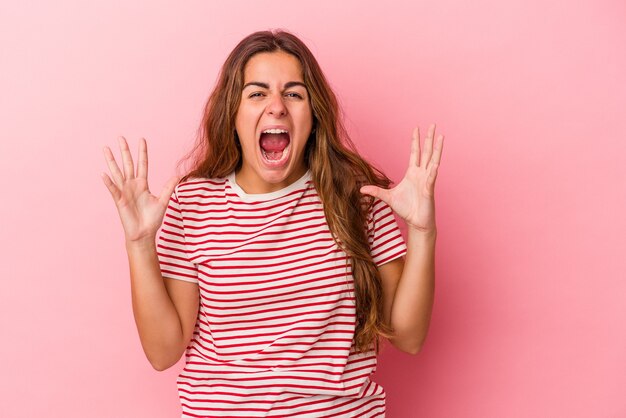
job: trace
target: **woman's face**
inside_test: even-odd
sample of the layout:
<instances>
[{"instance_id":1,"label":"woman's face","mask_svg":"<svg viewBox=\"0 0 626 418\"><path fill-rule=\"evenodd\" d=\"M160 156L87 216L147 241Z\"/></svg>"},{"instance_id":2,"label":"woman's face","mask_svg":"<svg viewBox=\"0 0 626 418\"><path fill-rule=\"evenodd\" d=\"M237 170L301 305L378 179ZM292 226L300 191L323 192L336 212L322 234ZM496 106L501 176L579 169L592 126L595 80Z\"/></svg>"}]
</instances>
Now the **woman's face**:
<instances>
[{"instance_id":1,"label":"woman's face","mask_svg":"<svg viewBox=\"0 0 626 418\"><path fill-rule=\"evenodd\" d=\"M304 156L304 149L312 129L313 117L308 93L304 83L300 62L296 57L282 51L258 53L251 57L244 68L244 84L240 103L235 120L235 126L241 145L243 156L241 169L236 174L237 183L247 193L269 193L285 187L299 179L306 171ZM269 129L279 129L268 133L263 133Z\"/></svg>"}]
</instances>

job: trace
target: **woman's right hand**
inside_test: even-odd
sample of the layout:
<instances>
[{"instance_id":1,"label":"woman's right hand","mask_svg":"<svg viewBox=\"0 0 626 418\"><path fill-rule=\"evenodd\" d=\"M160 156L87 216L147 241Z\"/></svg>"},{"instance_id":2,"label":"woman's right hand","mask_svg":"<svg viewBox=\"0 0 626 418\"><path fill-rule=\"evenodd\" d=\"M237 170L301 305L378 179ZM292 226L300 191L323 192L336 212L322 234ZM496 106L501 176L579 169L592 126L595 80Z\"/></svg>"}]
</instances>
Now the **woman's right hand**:
<instances>
[{"instance_id":1,"label":"woman's right hand","mask_svg":"<svg viewBox=\"0 0 626 418\"><path fill-rule=\"evenodd\" d=\"M112 177L103 172L102 177L104 182L111 194L116 205L124 230L127 243L141 243L148 242L153 243L162 221L171 196L179 180L178 176L171 178L166 184L158 197L151 194L148 187L147 178L148 166L147 145L145 139L140 139L138 164L136 176L131 153L124 137L120 137L119 142L123 164L123 173L119 168L109 147L104 147L104 154Z\"/></svg>"}]
</instances>

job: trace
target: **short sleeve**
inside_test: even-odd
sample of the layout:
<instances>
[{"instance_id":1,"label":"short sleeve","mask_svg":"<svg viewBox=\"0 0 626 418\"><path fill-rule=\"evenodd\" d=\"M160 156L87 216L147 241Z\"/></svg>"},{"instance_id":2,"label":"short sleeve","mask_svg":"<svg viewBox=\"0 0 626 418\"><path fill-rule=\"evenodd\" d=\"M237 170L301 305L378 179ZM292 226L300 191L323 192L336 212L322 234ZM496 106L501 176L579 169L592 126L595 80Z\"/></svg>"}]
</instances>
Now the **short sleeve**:
<instances>
[{"instance_id":1,"label":"short sleeve","mask_svg":"<svg viewBox=\"0 0 626 418\"><path fill-rule=\"evenodd\" d=\"M157 241L157 252L162 276L164 277L186 281L194 283L198 283L198 275L196 265L189 260L187 245L186 246L183 217L177 194L178 186L170 198L164 217L163 223Z\"/></svg>"},{"instance_id":2,"label":"short sleeve","mask_svg":"<svg viewBox=\"0 0 626 418\"><path fill-rule=\"evenodd\" d=\"M379 199L375 199L368 216L368 236L371 254L374 262L377 266L387 263L406 254L406 245L392 210L385 202Z\"/></svg>"}]
</instances>

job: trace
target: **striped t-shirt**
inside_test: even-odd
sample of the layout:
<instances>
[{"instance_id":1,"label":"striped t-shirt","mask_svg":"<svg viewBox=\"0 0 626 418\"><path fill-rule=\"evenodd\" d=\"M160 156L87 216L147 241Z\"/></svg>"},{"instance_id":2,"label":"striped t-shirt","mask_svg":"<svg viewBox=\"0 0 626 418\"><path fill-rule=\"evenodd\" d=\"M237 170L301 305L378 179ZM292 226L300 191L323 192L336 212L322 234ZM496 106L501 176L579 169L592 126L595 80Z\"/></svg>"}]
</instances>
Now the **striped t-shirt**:
<instances>
[{"instance_id":1,"label":"striped t-shirt","mask_svg":"<svg viewBox=\"0 0 626 418\"><path fill-rule=\"evenodd\" d=\"M178 376L177 383L183 417L385 417L385 396L384 388L370 379L376 370L376 352L356 352L352 343L355 329L355 300L352 274L346 255L334 242L325 218L321 201L308 171L303 177L280 191L263 194L247 194L236 184L234 174L218 179L191 179L179 184L172 195L158 240L158 253L162 276L199 284L200 306L195 330L186 350L186 365ZM377 199L369 216L369 239L374 263L381 265L406 254L406 246L391 210L384 202Z\"/></svg>"}]
</instances>

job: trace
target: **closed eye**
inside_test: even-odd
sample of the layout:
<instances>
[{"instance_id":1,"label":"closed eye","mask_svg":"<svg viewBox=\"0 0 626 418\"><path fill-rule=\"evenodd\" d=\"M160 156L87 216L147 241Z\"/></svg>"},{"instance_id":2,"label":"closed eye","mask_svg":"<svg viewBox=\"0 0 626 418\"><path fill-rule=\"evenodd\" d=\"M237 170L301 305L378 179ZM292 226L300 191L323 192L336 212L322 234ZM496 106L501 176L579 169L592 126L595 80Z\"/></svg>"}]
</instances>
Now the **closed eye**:
<instances>
[{"instance_id":1,"label":"closed eye","mask_svg":"<svg viewBox=\"0 0 626 418\"><path fill-rule=\"evenodd\" d=\"M296 97L302 99L302 95L299 94L294 92L286 93L286 95L289 97ZM256 92L249 95L249 98L259 97L260 96L264 94L260 92Z\"/></svg>"}]
</instances>

